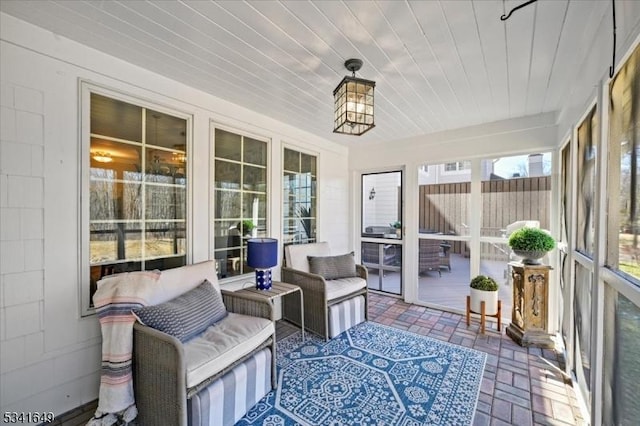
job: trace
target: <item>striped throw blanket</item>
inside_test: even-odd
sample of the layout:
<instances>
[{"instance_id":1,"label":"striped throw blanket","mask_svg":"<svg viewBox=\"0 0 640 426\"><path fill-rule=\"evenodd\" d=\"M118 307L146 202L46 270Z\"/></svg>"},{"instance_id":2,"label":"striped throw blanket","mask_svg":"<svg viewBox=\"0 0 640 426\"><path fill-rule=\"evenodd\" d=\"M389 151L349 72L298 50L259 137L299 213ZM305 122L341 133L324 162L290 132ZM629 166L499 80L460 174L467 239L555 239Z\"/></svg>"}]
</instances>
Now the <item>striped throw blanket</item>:
<instances>
[{"instance_id":1,"label":"striped throw blanket","mask_svg":"<svg viewBox=\"0 0 640 426\"><path fill-rule=\"evenodd\" d=\"M97 290L93 297L94 304L101 327L102 337L102 367L98 409L86 426L107 426L117 423L126 424L138 416L134 398L132 370L133 328L135 320L131 310L148 304L151 295L160 276L160 272L154 271L124 273L106 277L98 282Z\"/></svg>"}]
</instances>

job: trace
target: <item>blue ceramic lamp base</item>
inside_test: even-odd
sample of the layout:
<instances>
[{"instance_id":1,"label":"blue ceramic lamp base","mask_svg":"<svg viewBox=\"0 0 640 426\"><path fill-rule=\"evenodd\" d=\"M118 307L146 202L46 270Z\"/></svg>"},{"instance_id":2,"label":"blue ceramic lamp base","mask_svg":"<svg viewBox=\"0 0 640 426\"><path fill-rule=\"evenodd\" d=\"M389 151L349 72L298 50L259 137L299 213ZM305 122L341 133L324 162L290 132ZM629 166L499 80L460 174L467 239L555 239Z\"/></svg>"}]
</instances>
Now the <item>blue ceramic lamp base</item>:
<instances>
[{"instance_id":1,"label":"blue ceramic lamp base","mask_svg":"<svg viewBox=\"0 0 640 426\"><path fill-rule=\"evenodd\" d=\"M255 269L256 283L256 289L261 290L270 290L272 286L272 273L271 269Z\"/></svg>"}]
</instances>

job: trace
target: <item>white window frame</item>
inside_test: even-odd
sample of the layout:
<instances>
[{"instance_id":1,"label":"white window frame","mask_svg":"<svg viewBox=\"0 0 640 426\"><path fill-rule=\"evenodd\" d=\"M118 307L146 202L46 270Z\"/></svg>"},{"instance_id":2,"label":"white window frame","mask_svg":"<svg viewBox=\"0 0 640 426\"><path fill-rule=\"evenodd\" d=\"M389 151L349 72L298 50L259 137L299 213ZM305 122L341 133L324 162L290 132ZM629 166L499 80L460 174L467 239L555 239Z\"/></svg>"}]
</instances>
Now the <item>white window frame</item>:
<instances>
[{"instance_id":1,"label":"white window frame","mask_svg":"<svg viewBox=\"0 0 640 426\"><path fill-rule=\"evenodd\" d=\"M271 138L263 135L210 120L209 127L210 152L209 163L209 205L210 209L209 224L209 236L210 250L209 259L215 259L215 252L216 248L215 241L215 197L216 193L215 176L215 133L216 129L221 130L267 143L266 174L266 213L265 222L266 224L265 235L271 235L272 209L272 203L274 198L273 189L271 185L271 177L273 170L272 154L271 153L273 142ZM252 272L245 273L223 278L219 278L220 284L238 281L244 281ZM240 164L252 164L243 162Z\"/></svg>"},{"instance_id":2,"label":"white window frame","mask_svg":"<svg viewBox=\"0 0 640 426\"><path fill-rule=\"evenodd\" d=\"M95 310L91 305L90 270L90 238L89 234L90 182L91 108L91 94L93 93L177 117L186 120L186 153L192 152L193 142L193 115L158 103L153 103L89 81L79 80L80 147L78 151L79 175L78 182L79 206L78 257L80 264L78 269L79 297L80 313L83 317L95 314ZM185 215L186 227L185 234L186 264L192 263L193 225L192 221L193 179L192 155L188 154L186 166L186 210Z\"/></svg>"},{"instance_id":3,"label":"white window frame","mask_svg":"<svg viewBox=\"0 0 640 426\"><path fill-rule=\"evenodd\" d=\"M318 187L319 185L319 166L320 158L319 153L307 150L295 145L285 144L282 145L281 154L282 160L281 177L283 177L286 170L285 167L284 154L286 149L314 157L316 162L315 181L315 194L313 197L315 200L315 215L314 217L316 230L314 242L318 241L319 211L319 200L320 200ZM282 229L282 239L283 245L288 244L296 244L296 242L285 242L284 235L285 229L284 219L285 221L284 212L284 190L281 185L279 189L282 193L282 208L280 218Z\"/></svg>"}]
</instances>

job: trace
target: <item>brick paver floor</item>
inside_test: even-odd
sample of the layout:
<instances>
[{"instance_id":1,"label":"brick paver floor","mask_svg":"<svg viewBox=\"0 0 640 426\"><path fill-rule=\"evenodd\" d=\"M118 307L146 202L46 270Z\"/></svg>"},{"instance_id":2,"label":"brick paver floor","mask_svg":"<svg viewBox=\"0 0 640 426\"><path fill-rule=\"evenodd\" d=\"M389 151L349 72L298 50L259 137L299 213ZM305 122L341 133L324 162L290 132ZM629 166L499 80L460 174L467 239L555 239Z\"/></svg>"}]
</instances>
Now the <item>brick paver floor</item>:
<instances>
[{"instance_id":1,"label":"brick paver floor","mask_svg":"<svg viewBox=\"0 0 640 426\"><path fill-rule=\"evenodd\" d=\"M501 332L497 332L497 324L488 321L485 334L480 333L479 318L474 318L468 328L464 316L410 304L393 297L369 293L369 320L481 351L488 354L474 424L478 426L487 425L497 426L508 425L528 426L533 425L585 425L570 379L564 375L563 355L553 350L521 347L505 334L504 324Z\"/></svg>"},{"instance_id":2,"label":"brick paver floor","mask_svg":"<svg viewBox=\"0 0 640 426\"><path fill-rule=\"evenodd\" d=\"M562 356L554 351L520 347L506 335L504 329L499 334L495 323L488 323L485 334L480 334L479 319L474 319L469 327L466 326L466 319L461 315L440 311L406 303L398 298L369 293L369 320L485 352L488 356L473 426L492 426L515 425L519 426L542 425L585 425L570 380L566 380L562 367ZM54 424L69 426L84 425L95 412L97 400L59 417ZM279 320L276 334L279 339L300 330L288 323Z\"/></svg>"}]
</instances>

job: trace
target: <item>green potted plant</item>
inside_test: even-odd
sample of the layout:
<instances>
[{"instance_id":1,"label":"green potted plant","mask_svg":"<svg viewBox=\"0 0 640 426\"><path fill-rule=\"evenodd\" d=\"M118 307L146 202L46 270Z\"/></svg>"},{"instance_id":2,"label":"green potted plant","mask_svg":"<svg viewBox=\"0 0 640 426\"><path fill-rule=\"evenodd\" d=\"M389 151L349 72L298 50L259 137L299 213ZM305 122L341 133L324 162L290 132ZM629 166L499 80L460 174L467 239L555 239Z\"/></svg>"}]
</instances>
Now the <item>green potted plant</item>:
<instances>
[{"instance_id":1,"label":"green potted plant","mask_svg":"<svg viewBox=\"0 0 640 426\"><path fill-rule=\"evenodd\" d=\"M242 235L248 236L252 236L252 233L255 228L255 226L252 220L243 220L238 224L238 228L240 231Z\"/></svg>"},{"instance_id":2,"label":"green potted plant","mask_svg":"<svg viewBox=\"0 0 640 426\"><path fill-rule=\"evenodd\" d=\"M554 238L546 231L538 228L524 227L513 232L509 238L508 243L514 253L522 258L522 263L529 265L537 265L541 263L540 260L546 253L554 248L556 244Z\"/></svg>"},{"instance_id":3,"label":"green potted plant","mask_svg":"<svg viewBox=\"0 0 640 426\"><path fill-rule=\"evenodd\" d=\"M478 313L481 313L481 302L485 301L485 315L495 315L498 310L498 291L499 287L497 282L493 278L483 275L478 275L470 281L471 311Z\"/></svg>"},{"instance_id":4,"label":"green potted plant","mask_svg":"<svg viewBox=\"0 0 640 426\"><path fill-rule=\"evenodd\" d=\"M401 236L401 232L402 224L400 221L394 221L396 222L390 223L390 227L395 228L397 236L399 237Z\"/></svg>"}]
</instances>

